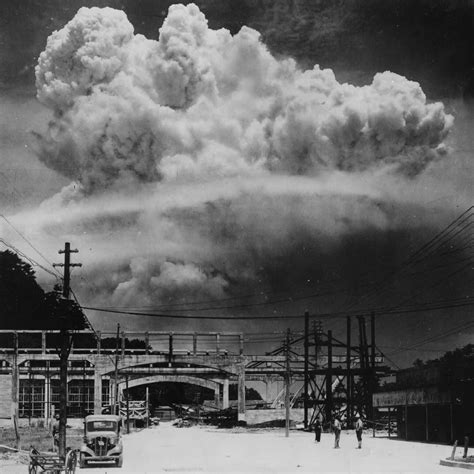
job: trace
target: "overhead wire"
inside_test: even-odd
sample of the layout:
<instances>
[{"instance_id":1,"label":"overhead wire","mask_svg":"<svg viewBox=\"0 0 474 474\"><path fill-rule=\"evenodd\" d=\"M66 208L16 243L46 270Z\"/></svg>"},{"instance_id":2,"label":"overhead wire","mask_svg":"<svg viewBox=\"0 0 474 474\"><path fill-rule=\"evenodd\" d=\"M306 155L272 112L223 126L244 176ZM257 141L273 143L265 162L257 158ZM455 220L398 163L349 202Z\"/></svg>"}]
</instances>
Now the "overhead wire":
<instances>
[{"instance_id":1,"label":"overhead wire","mask_svg":"<svg viewBox=\"0 0 474 474\"><path fill-rule=\"evenodd\" d=\"M57 279L59 279L58 275L52 271L48 269L26 254L2 238L0 238L0 243L2 243L5 247L9 248L15 252L15 253L28 262L33 266L40 268L47 273L53 276Z\"/></svg>"},{"instance_id":2,"label":"overhead wire","mask_svg":"<svg viewBox=\"0 0 474 474\"><path fill-rule=\"evenodd\" d=\"M30 241L12 224L7 217L2 214L0 214L0 218L1 216L7 223L24 241L42 258L51 266L56 274L61 275L55 269L53 265Z\"/></svg>"},{"instance_id":3,"label":"overhead wire","mask_svg":"<svg viewBox=\"0 0 474 474\"><path fill-rule=\"evenodd\" d=\"M400 264L397 268L390 272L372 287L370 291L364 295L359 296L357 302L345 307L348 310L356 306L361 300L368 299L373 302L374 297L386 293L390 285L396 276L401 276L406 269L410 268L416 262L420 262L421 255L423 255L422 260L426 259L434 255L436 251L442 246L453 240L455 236L448 237L459 225L464 223L468 219L472 218L474 206L471 206L460 215L446 226L431 239L419 248ZM462 231L467 230L463 227Z\"/></svg>"}]
</instances>

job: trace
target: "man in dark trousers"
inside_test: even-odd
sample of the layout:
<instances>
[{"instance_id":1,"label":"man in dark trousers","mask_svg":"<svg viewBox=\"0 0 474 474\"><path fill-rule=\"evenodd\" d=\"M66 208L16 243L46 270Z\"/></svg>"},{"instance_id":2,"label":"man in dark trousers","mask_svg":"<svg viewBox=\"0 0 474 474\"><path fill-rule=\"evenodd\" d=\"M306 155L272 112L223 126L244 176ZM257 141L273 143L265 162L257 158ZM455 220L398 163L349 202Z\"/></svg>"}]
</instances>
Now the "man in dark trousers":
<instances>
[{"instance_id":1,"label":"man in dark trousers","mask_svg":"<svg viewBox=\"0 0 474 474\"><path fill-rule=\"evenodd\" d=\"M334 448L337 449L339 448L340 435L341 431L341 423L339 418L340 417L336 415L333 422L333 426L335 437L335 443Z\"/></svg>"},{"instance_id":2,"label":"man in dark trousers","mask_svg":"<svg viewBox=\"0 0 474 474\"><path fill-rule=\"evenodd\" d=\"M357 415L356 418L356 422L355 426L356 434L358 442L358 449L361 449L362 441L363 423L359 415Z\"/></svg>"},{"instance_id":3,"label":"man in dark trousers","mask_svg":"<svg viewBox=\"0 0 474 474\"><path fill-rule=\"evenodd\" d=\"M59 449L59 415L57 414L56 413L55 418L52 427L53 444L55 448L57 452Z\"/></svg>"},{"instance_id":4,"label":"man in dark trousers","mask_svg":"<svg viewBox=\"0 0 474 474\"><path fill-rule=\"evenodd\" d=\"M322 425L320 420L318 416L314 425L315 437L315 442L320 442L322 429Z\"/></svg>"}]
</instances>

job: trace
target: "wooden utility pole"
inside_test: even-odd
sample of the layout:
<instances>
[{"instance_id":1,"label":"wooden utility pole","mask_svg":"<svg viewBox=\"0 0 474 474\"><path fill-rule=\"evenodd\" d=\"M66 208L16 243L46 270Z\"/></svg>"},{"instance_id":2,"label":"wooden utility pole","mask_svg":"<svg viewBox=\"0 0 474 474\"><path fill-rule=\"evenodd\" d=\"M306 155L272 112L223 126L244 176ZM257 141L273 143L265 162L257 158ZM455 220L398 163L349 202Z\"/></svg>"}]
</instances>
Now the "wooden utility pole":
<instances>
[{"instance_id":1,"label":"wooden utility pole","mask_svg":"<svg viewBox=\"0 0 474 474\"><path fill-rule=\"evenodd\" d=\"M375 437L375 410L373 406L373 395L375 391L376 383L376 372L375 368L376 354L375 331L375 315L372 311L370 320L371 322L371 355L370 360L371 370L370 374L369 395L370 398L368 399L370 416L373 422L373 437Z\"/></svg>"},{"instance_id":2,"label":"wooden utility pole","mask_svg":"<svg viewBox=\"0 0 474 474\"><path fill-rule=\"evenodd\" d=\"M147 384L146 389L146 404L145 402L146 408L146 428L150 427L149 426L150 413L149 410L149 387Z\"/></svg>"},{"instance_id":3,"label":"wooden utility pole","mask_svg":"<svg viewBox=\"0 0 474 474\"><path fill-rule=\"evenodd\" d=\"M309 396L308 392L309 380L309 312L305 310L304 341L304 429L308 429L308 420Z\"/></svg>"},{"instance_id":4,"label":"wooden utility pole","mask_svg":"<svg viewBox=\"0 0 474 474\"><path fill-rule=\"evenodd\" d=\"M15 434L15 447L18 448L20 447L20 438L18 428L18 402L19 380L18 355L18 333L14 331L14 352L12 366L12 387L11 398L12 402L11 411L12 423L14 428Z\"/></svg>"},{"instance_id":5,"label":"wooden utility pole","mask_svg":"<svg viewBox=\"0 0 474 474\"><path fill-rule=\"evenodd\" d=\"M347 408L347 427L352 429L353 421L353 413L352 386L351 363L351 317L347 315L346 320L346 359L346 369L347 373L346 378L346 385L347 400L346 404Z\"/></svg>"},{"instance_id":6,"label":"wooden utility pole","mask_svg":"<svg viewBox=\"0 0 474 474\"><path fill-rule=\"evenodd\" d=\"M289 437L290 415L290 329L287 329L287 332L285 344L286 367L285 376L285 437Z\"/></svg>"},{"instance_id":7,"label":"wooden utility pole","mask_svg":"<svg viewBox=\"0 0 474 474\"><path fill-rule=\"evenodd\" d=\"M332 382L332 378L333 374L332 369L333 369L332 350L332 343L333 345L332 336L332 331L328 329L327 338L327 357L328 359L327 363L326 386L326 422L332 420L333 413L333 403Z\"/></svg>"},{"instance_id":8,"label":"wooden utility pole","mask_svg":"<svg viewBox=\"0 0 474 474\"><path fill-rule=\"evenodd\" d=\"M60 379L59 386L60 390L59 399L59 428L58 432L59 440L59 455L65 458L66 452L66 435L67 413L67 384L68 360L71 344L71 336L67 326L69 326L66 314L63 314L60 328L60 348L59 352L60 364ZM70 293L70 268L83 266L79 263L71 263L70 258L70 253L77 253L79 250L71 250L69 242L66 242L64 250L59 250L59 254L64 254L64 264L54 264L54 267L64 267L63 280L63 289L62 294L65 299L69 299Z\"/></svg>"},{"instance_id":9,"label":"wooden utility pole","mask_svg":"<svg viewBox=\"0 0 474 474\"><path fill-rule=\"evenodd\" d=\"M130 432L130 415L129 408L130 410L129 403L129 377L127 373L126 378L126 390L127 394L126 399L126 410L127 430L127 434L131 433Z\"/></svg>"},{"instance_id":10,"label":"wooden utility pole","mask_svg":"<svg viewBox=\"0 0 474 474\"><path fill-rule=\"evenodd\" d=\"M119 356L120 334L120 324L117 324L116 344L115 353L115 358L114 389L114 401L113 414L120 415L118 396L118 372ZM112 414L112 409L111 412Z\"/></svg>"}]
</instances>

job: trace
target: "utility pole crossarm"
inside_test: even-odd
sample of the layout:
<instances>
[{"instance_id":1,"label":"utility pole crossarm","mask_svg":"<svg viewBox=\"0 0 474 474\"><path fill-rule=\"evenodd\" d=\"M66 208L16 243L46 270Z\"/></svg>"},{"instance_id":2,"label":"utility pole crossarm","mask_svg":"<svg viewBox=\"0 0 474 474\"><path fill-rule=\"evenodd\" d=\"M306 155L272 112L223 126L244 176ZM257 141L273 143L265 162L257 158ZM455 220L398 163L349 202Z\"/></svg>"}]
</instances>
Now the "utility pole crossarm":
<instances>
[{"instance_id":1,"label":"utility pole crossarm","mask_svg":"<svg viewBox=\"0 0 474 474\"><path fill-rule=\"evenodd\" d=\"M78 250L76 249L71 250L69 242L66 242L64 250L59 250L58 254L64 254L64 263L57 264L53 264L54 267L64 267L63 288L63 296L67 299L69 298L70 290L70 267L80 267L83 265L80 263L71 263L70 257L71 253L78 253Z\"/></svg>"}]
</instances>

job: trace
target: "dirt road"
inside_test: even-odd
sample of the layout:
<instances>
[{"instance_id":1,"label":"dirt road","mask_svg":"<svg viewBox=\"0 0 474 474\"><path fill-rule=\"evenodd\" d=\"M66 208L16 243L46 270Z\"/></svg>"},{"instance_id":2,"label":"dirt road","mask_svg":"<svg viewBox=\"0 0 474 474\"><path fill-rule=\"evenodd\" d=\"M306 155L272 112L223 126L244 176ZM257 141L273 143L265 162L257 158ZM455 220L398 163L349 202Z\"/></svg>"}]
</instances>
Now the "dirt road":
<instances>
[{"instance_id":1,"label":"dirt road","mask_svg":"<svg viewBox=\"0 0 474 474\"><path fill-rule=\"evenodd\" d=\"M314 443L314 434L291 430L289 439L284 437L284 430L220 430L210 427L176 428L166 422L157 427L124 436L124 468L98 467L77 470L77 474L99 474L162 473L166 472L183 473L305 473L310 472L329 473L437 473L454 474L466 470L439 466L439 460L450 455L451 448L446 446L373 438L367 433L363 440L363 449L357 450L355 433L341 433L340 450L333 449L333 435L324 433L320 444ZM0 473L11 474L27 473L27 465L13 465L10 459L6 465L0 461Z\"/></svg>"},{"instance_id":2,"label":"dirt road","mask_svg":"<svg viewBox=\"0 0 474 474\"><path fill-rule=\"evenodd\" d=\"M124 437L124 469L98 468L80 470L80 474L125 473L199 472L232 473L240 472L251 473L349 472L378 473L429 473L442 472L452 474L459 470L439 466L439 459L450 454L450 447L375 438L365 435L362 450L356 449L356 436L352 433L343 433L341 437L341 448L337 450L333 449L333 435L323 433L321 443L316 446L312 433L291 432L289 438L285 438L283 430L268 431L220 430L210 427L175 428L169 424L163 423L158 427L129 435Z\"/></svg>"}]
</instances>

